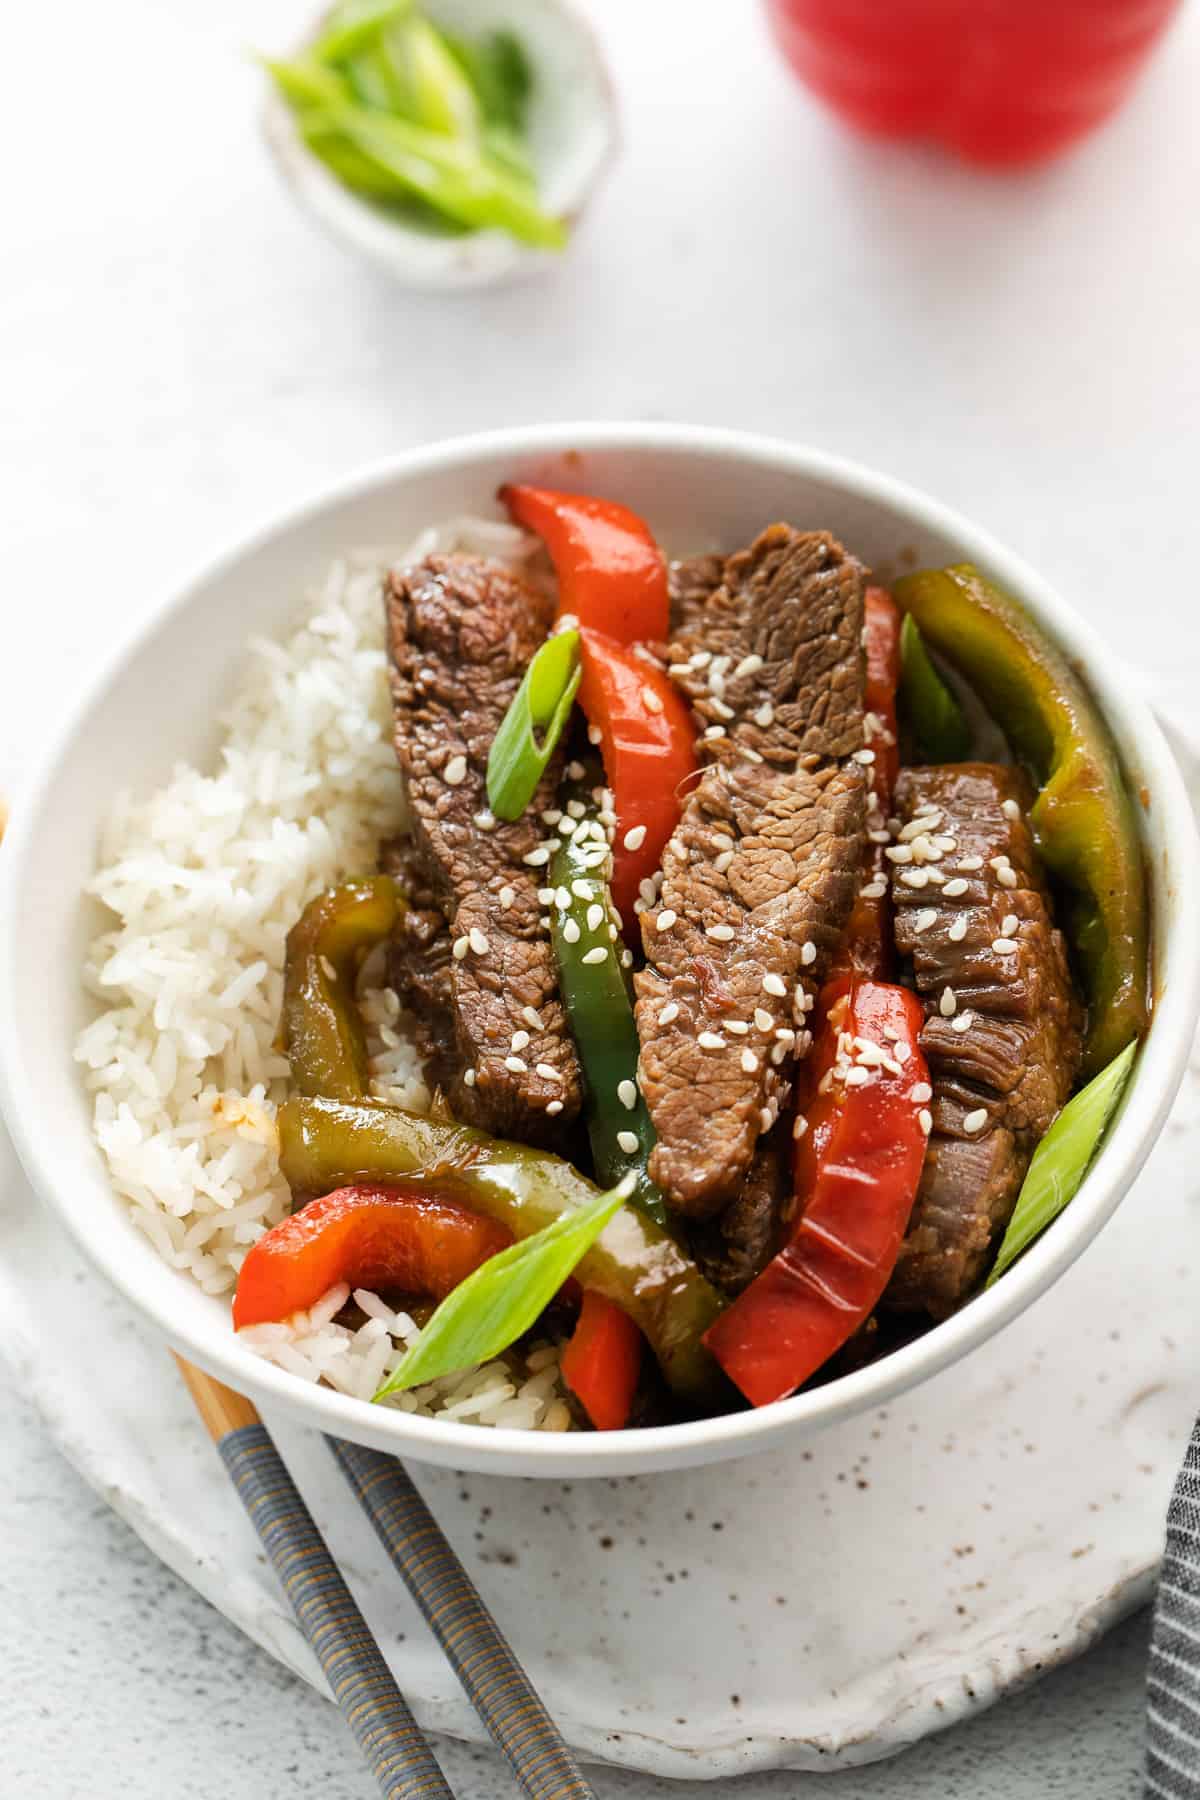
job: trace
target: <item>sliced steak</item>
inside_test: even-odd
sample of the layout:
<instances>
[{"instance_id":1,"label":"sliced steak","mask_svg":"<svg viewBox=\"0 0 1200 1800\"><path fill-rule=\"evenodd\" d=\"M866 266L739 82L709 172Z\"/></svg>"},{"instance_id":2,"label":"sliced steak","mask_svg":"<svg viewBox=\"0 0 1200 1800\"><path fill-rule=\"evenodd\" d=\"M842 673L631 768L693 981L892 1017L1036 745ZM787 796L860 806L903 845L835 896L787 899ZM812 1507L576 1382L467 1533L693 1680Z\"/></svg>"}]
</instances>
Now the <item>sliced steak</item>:
<instances>
[{"instance_id":1,"label":"sliced steak","mask_svg":"<svg viewBox=\"0 0 1200 1800\"><path fill-rule=\"evenodd\" d=\"M1073 991L1062 934L1053 926L1050 902L1027 821L1030 792L1020 771L985 763L905 770L896 789L901 841L890 849L897 946L912 962L928 1018L920 1040L931 1072L933 1132L912 1219L886 1299L890 1306L945 1315L971 1292L984 1270L990 1249L1009 1219L1033 1149L1069 1095L1081 1058L1081 1009Z\"/></svg>"},{"instance_id":2,"label":"sliced steak","mask_svg":"<svg viewBox=\"0 0 1200 1800\"><path fill-rule=\"evenodd\" d=\"M554 957L537 896L539 870L526 861L544 832L538 814L551 805L560 774L558 758L551 762L528 811L515 823L494 822L486 807L486 765L494 736L527 666L551 624L552 600L502 564L467 554L436 555L390 574L385 592L396 749L410 804L414 860L449 930L448 992L457 1056L448 1094L456 1117L495 1133L532 1142L552 1141L580 1107L578 1062L558 995Z\"/></svg>"},{"instance_id":3,"label":"sliced steak","mask_svg":"<svg viewBox=\"0 0 1200 1800\"><path fill-rule=\"evenodd\" d=\"M414 1038L429 1087L449 1093L463 1069L455 1027L452 974L452 941L444 915L414 853L410 840L392 840L381 848L380 868L395 878L403 891L408 905L395 924L388 960L390 984L412 1016Z\"/></svg>"},{"instance_id":4,"label":"sliced steak","mask_svg":"<svg viewBox=\"0 0 1200 1800\"><path fill-rule=\"evenodd\" d=\"M786 1128L783 1122L757 1146L743 1190L717 1218L696 1222L688 1237L694 1257L708 1280L728 1294L737 1295L761 1273L775 1253L791 1189L791 1162Z\"/></svg>"},{"instance_id":5,"label":"sliced steak","mask_svg":"<svg viewBox=\"0 0 1200 1800\"><path fill-rule=\"evenodd\" d=\"M723 580L726 559L718 553L709 553L671 562L668 566L668 585L671 634L675 636L695 630L701 622L710 597Z\"/></svg>"},{"instance_id":6,"label":"sliced steak","mask_svg":"<svg viewBox=\"0 0 1200 1800\"><path fill-rule=\"evenodd\" d=\"M649 1166L671 1205L694 1217L710 1216L741 1193L760 1134L770 1130L790 1090L792 1060L810 1047L804 1022L842 931L861 878L866 846L863 753L863 571L831 537L775 525L725 563L720 583L690 607L669 649L670 668L704 729L698 745L704 770L665 852L660 899L641 915L647 966L636 978L641 1085L659 1138Z\"/></svg>"}]
</instances>

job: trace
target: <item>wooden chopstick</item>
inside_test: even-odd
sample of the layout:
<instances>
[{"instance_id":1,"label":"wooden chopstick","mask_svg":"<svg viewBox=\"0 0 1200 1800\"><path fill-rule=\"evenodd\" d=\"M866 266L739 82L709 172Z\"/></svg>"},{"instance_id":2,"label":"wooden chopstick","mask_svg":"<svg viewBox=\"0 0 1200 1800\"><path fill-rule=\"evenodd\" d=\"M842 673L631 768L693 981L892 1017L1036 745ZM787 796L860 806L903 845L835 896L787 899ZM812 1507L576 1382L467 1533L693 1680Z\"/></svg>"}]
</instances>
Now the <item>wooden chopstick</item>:
<instances>
[{"instance_id":1,"label":"wooden chopstick","mask_svg":"<svg viewBox=\"0 0 1200 1800\"><path fill-rule=\"evenodd\" d=\"M391 1673L363 1617L255 1408L249 1401L177 1356L180 1371L285 1591L301 1629L318 1658L342 1714L350 1726L386 1800L454 1800L454 1796Z\"/></svg>"},{"instance_id":2,"label":"wooden chopstick","mask_svg":"<svg viewBox=\"0 0 1200 1800\"><path fill-rule=\"evenodd\" d=\"M506 1756L524 1794L532 1800L595 1800L594 1791L584 1780L569 1749L534 1688L404 1468L396 1459L339 1439L326 1440L381 1541L496 1744Z\"/></svg>"}]
</instances>

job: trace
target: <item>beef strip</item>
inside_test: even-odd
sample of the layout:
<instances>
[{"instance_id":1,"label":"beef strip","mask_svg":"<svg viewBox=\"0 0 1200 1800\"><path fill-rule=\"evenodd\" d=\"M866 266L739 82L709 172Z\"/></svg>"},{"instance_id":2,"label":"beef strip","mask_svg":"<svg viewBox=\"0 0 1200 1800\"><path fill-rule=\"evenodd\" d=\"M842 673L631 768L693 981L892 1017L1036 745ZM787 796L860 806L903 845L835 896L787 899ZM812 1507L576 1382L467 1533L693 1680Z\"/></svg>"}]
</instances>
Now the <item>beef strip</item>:
<instances>
[{"instance_id":1,"label":"beef strip","mask_svg":"<svg viewBox=\"0 0 1200 1800\"><path fill-rule=\"evenodd\" d=\"M389 951L389 981L402 1003L412 1014L412 1033L429 1087L449 1093L461 1073L462 1065L455 1028L452 981L452 939L443 913L408 840L391 840L380 848L380 868L397 880L408 902L396 923Z\"/></svg>"},{"instance_id":2,"label":"beef strip","mask_svg":"<svg viewBox=\"0 0 1200 1800\"><path fill-rule=\"evenodd\" d=\"M970 1293L983 1272L992 1245L1009 1220L1032 1151L1069 1094L1080 1063L1082 1013L1071 984L1064 939L1053 924L1051 906L1027 820L1030 790L1018 770L983 763L906 769L897 788L896 811L905 824L892 851L897 947L911 958L927 1017L920 1041L931 1073L933 1131L916 1203L885 1302L892 1307L944 1316ZM912 860L894 860L906 842Z\"/></svg>"},{"instance_id":3,"label":"beef strip","mask_svg":"<svg viewBox=\"0 0 1200 1800\"><path fill-rule=\"evenodd\" d=\"M703 771L664 854L661 896L641 917L647 966L636 978L641 1085L659 1138L649 1168L672 1207L705 1218L738 1197L760 1134L771 1129L790 1091L790 1065L811 1043L804 1025L860 882L866 847L863 755L863 570L830 536L774 525L725 563L719 585L692 584L684 605L676 572L677 615L684 620L669 649L669 666L704 730L698 746Z\"/></svg>"},{"instance_id":4,"label":"beef strip","mask_svg":"<svg viewBox=\"0 0 1200 1800\"><path fill-rule=\"evenodd\" d=\"M449 928L452 956L436 979L435 994L448 999L456 1052L447 1094L456 1117L497 1134L535 1143L553 1141L581 1106L579 1067L558 993L554 957L538 899L539 869L526 861L542 837L541 811L551 807L561 771L558 757L551 761L528 810L516 822L493 821L487 809L486 768L491 744L525 669L551 626L552 600L502 564L478 556L437 554L390 574L385 589L397 753L411 809L414 863ZM419 1003L422 974L400 975L408 995Z\"/></svg>"},{"instance_id":5,"label":"beef strip","mask_svg":"<svg viewBox=\"0 0 1200 1800\"><path fill-rule=\"evenodd\" d=\"M769 1136L759 1141L743 1189L716 1219L696 1221L688 1236L693 1255L708 1280L728 1294L737 1295L761 1273L774 1254L780 1238L783 1219L792 1188L787 1125L782 1121Z\"/></svg>"},{"instance_id":6,"label":"beef strip","mask_svg":"<svg viewBox=\"0 0 1200 1800\"><path fill-rule=\"evenodd\" d=\"M672 562L668 566L668 584L670 615L670 629L673 636L691 632L702 627L704 611L713 592L720 586L724 576L725 558L719 554L707 553Z\"/></svg>"}]
</instances>

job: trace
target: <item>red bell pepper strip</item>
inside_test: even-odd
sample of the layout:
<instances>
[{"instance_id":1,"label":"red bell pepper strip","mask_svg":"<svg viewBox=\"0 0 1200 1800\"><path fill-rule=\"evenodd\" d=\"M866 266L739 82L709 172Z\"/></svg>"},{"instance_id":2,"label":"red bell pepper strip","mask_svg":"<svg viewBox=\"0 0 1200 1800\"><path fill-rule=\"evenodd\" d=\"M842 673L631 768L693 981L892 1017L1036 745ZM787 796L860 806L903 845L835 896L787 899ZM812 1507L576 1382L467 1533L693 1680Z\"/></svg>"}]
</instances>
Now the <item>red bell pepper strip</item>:
<instances>
[{"instance_id":1,"label":"red bell pepper strip","mask_svg":"<svg viewBox=\"0 0 1200 1800\"><path fill-rule=\"evenodd\" d=\"M564 493L532 486L508 484L500 488L498 496L516 522L542 536L558 576L560 614L572 615L581 626L599 630L622 643L665 640L669 634L667 577L664 557L644 520L621 504L586 495Z\"/></svg>"},{"instance_id":2,"label":"red bell pepper strip","mask_svg":"<svg viewBox=\"0 0 1200 1800\"><path fill-rule=\"evenodd\" d=\"M511 1233L502 1225L451 1200L409 1188L370 1184L344 1187L315 1200L274 1227L253 1245L241 1268L233 1306L234 1328L281 1320L312 1305L337 1283L442 1298L486 1260L513 1242Z\"/></svg>"},{"instance_id":3,"label":"red bell pepper strip","mask_svg":"<svg viewBox=\"0 0 1200 1800\"><path fill-rule=\"evenodd\" d=\"M922 1117L929 1100L927 1067L917 1045L923 1019L922 1003L907 989L853 975L828 983L821 997L823 1019L809 1068L814 1087L796 1157L796 1218L788 1244L706 1332L704 1342L743 1394L757 1407L788 1396L842 1346L875 1307L895 1264L921 1176L928 1138ZM847 1072L867 1070L862 1086L846 1083Z\"/></svg>"},{"instance_id":4,"label":"red bell pepper strip","mask_svg":"<svg viewBox=\"0 0 1200 1800\"><path fill-rule=\"evenodd\" d=\"M576 1328L559 1361L564 1382L576 1394L596 1430L621 1429L628 1421L640 1373L643 1338L638 1326L617 1306L596 1291L586 1291Z\"/></svg>"},{"instance_id":5,"label":"red bell pepper strip","mask_svg":"<svg viewBox=\"0 0 1200 1800\"><path fill-rule=\"evenodd\" d=\"M606 780L612 792L616 823L613 846L612 896L630 942L640 941L634 907L640 884L660 867L664 847L680 818L683 785L696 770L695 729L690 710L668 675L610 637L590 629L581 630L581 680L578 697L590 724L598 730Z\"/></svg>"},{"instance_id":6,"label":"red bell pepper strip","mask_svg":"<svg viewBox=\"0 0 1200 1800\"><path fill-rule=\"evenodd\" d=\"M849 123L869 133L938 141L973 161L1000 166L1052 155L1087 133L1123 103L1151 48L1178 7L1179 0L1007 0L986 6L978 0L768 0L767 12L778 43L798 74Z\"/></svg>"},{"instance_id":7,"label":"red bell pepper strip","mask_svg":"<svg viewBox=\"0 0 1200 1800\"><path fill-rule=\"evenodd\" d=\"M889 814L900 765L896 708L896 698L901 669L901 613L886 588L872 586L865 595L865 711L869 719L868 746L875 754L869 769L870 810L880 823ZM894 948L887 866L882 845L873 844L863 891L856 898L839 950L834 959L833 973L858 972L886 979L893 973Z\"/></svg>"}]
</instances>

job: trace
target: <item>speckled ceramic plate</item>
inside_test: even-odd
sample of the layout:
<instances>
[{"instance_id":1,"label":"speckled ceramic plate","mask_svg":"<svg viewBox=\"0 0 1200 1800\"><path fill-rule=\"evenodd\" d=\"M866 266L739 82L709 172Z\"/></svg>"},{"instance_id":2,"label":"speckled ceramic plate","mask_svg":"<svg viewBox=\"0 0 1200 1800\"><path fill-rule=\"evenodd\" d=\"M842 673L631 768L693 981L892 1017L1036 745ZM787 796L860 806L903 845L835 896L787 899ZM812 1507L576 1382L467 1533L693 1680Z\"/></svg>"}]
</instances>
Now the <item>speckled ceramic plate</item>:
<instances>
[{"instance_id":1,"label":"speckled ceramic plate","mask_svg":"<svg viewBox=\"0 0 1200 1800\"><path fill-rule=\"evenodd\" d=\"M722 1779L760 1767L830 1769L880 1758L984 1705L1081 1649L1151 1590L1171 1483L1200 1397L1200 1345L1193 1292L1200 1261L1200 1058L1195 1056L1170 1122L1139 1181L1099 1240L1043 1299L972 1356L882 1411L847 1422L793 1450L678 1474L556 1485L416 1469L421 1487L568 1736L583 1754L667 1776ZM164 1560L281 1661L318 1685L321 1680L164 1351L84 1264L28 1190L6 1142L0 1141L0 1345L65 1455ZM470 1739L482 1731L316 1435L273 1424L288 1461L423 1724ZM1199 804L1200 759L1172 734Z\"/></svg>"}]
</instances>

